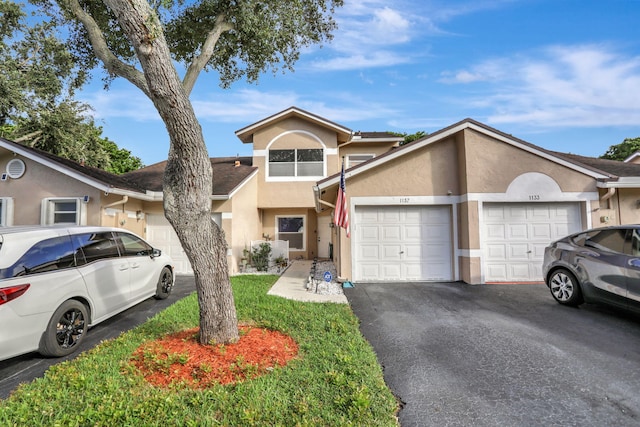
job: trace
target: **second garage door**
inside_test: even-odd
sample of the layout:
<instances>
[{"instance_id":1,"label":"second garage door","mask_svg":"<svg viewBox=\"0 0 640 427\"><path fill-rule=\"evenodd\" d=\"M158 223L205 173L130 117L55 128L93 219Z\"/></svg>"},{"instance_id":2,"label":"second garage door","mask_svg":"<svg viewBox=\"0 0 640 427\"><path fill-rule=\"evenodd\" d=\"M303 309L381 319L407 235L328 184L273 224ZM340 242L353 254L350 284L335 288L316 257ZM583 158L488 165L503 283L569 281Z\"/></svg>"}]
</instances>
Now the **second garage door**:
<instances>
[{"instance_id":1,"label":"second garage door","mask_svg":"<svg viewBox=\"0 0 640 427\"><path fill-rule=\"evenodd\" d=\"M160 249L171 257L174 263L175 272L179 274L193 274L191 265L182 247L177 235L168 221L163 215L155 214L147 214L147 240L155 247Z\"/></svg>"},{"instance_id":2,"label":"second garage door","mask_svg":"<svg viewBox=\"0 0 640 427\"><path fill-rule=\"evenodd\" d=\"M449 206L358 206L355 210L355 241L354 280L363 282L372 281L421 281L452 280L452 256L451 215Z\"/></svg>"},{"instance_id":3,"label":"second garage door","mask_svg":"<svg viewBox=\"0 0 640 427\"><path fill-rule=\"evenodd\" d=\"M484 266L486 282L526 282L543 280L541 270L544 254L544 248L551 242L582 229L579 203L488 203L483 206L484 216Z\"/></svg>"}]
</instances>

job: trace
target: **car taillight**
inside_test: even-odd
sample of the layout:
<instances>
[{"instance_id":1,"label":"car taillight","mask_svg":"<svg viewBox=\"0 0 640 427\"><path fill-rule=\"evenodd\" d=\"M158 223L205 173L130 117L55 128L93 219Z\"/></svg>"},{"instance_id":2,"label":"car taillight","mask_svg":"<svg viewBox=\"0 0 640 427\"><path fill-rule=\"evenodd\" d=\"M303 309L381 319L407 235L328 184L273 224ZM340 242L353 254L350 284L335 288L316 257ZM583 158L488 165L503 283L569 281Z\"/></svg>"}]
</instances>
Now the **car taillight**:
<instances>
[{"instance_id":1,"label":"car taillight","mask_svg":"<svg viewBox=\"0 0 640 427\"><path fill-rule=\"evenodd\" d=\"M0 305L17 298L26 292L30 285L31 284L24 284L22 285L13 286L2 288L0 288Z\"/></svg>"}]
</instances>

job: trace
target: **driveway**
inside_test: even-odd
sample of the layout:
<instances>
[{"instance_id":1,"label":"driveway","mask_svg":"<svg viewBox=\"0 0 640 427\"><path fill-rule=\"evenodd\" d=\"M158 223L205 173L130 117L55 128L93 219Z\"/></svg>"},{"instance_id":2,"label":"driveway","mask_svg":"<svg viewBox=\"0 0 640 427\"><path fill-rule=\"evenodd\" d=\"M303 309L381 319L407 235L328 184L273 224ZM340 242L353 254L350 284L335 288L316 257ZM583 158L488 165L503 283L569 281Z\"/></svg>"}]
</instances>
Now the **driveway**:
<instances>
[{"instance_id":1,"label":"driveway","mask_svg":"<svg viewBox=\"0 0 640 427\"><path fill-rule=\"evenodd\" d=\"M6 360L0 362L0 399L6 399L9 395L20 383L29 382L44 375L45 371L52 365L75 358L82 352L94 347L102 341L115 338L124 332L134 328L178 300L195 291L195 284L193 276L177 276L175 286L170 296L164 300L157 300L150 298L135 306L90 329L78 351L66 357L60 358L45 358L36 353L27 354Z\"/></svg>"},{"instance_id":2,"label":"driveway","mask_svg":"<svg viewBox=\"0 0 640 427\"><path fill-rule=\"evenodd\" d=\"M385 380L404 406L398 416L403 427L416 426L628 426L640 424L640 316L617 312L604 306L584 305L577 309L558 305L544 285L468 285L461 283L396 283L392 284L361 284L345 292L353 310L361 322L361 331L373 347L384 370Z\"/></svg>"}]
</instances>

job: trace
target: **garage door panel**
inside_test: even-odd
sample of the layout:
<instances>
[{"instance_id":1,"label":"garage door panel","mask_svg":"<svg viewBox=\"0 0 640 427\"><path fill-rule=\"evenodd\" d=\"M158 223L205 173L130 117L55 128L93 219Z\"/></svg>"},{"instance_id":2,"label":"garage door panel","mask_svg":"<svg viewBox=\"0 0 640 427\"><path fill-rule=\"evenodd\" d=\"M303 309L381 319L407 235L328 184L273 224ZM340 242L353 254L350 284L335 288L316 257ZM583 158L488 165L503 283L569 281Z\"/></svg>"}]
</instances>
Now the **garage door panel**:
<instances>
[{"instance_id":1,"label":"garage door panel","mask_svg":"<svg viewBox=\"0 0 640 427\"><path fill-rule=\"evenodd\" d=\"M525 220L527 217L527 211L525 207L519 206L512 206L508 208L508 210L507 214L509 218Z\"/></svg>"},{"instance_id":2,"label":"garage door panel","mask_svg":"<svg viewBox=\"0 0 640 427\"><path fill-rule=\"evenodd\" d=\"M401 266L397 263L386 263L382 265L382 274L383 280L397 280L402 277L401 270Z\"/></svg>"},{"instance_id":3,"label":"garage door panel","mask_svg":"<svg viewBox=\"0 0 640 427\"><path fill-rule=\"evenodd\" d=\"M552 224L547 223L545 224L532 224L531 229L534 240L539 240L552 241Z\"/></svg>"},{"instance_id":4,"label":"garage door panel","mask_svg":"<svg viewBox=\"0 0 640 427\"><path fill-rule=\"evenodd\" d=\"M401 216L400 212L393 211L387 210L383 210L385 211L381 211L381 216L379 213L379 217L381 217L381 222L385 224L396 224L400 222L401 220Z\"/></svg>"},{"instance_id":5,"label":"garage door panel","mask_svg":"<svg viewBox=\"0 0 640 427\"><path fill-rule=\"evenodd\" d=\"M382 239L385 241L400 241L402 236L401 231L401 227L398 225L385 225L381 227L382 231Z\"/></svg>"},{"instance_id":6,"label":"garage door panel","mask_svg":"<svg viewBox=\"0 0 640 427\"><path fill-rule=\"evenodd\" d=\"M511 260L527 260L529 257L529 246L525 242L520 244L511 244L507 246L509 256L508 259Z\"/></svg>"},{"instance_id":7,"label":"garage door panel","mask_svg":"<svg viewBox=\"0 0 640 427\"><path fill-rule=\"evenodd\" d=\"M161 250L172 258L176 273L185 274L192 274L193 272L191 265L174 230L164 216L159 214L147 214L147 239L151 245Z\"/></svg>"},{"instance_id":8,"label":"garage door panel","mask_svg":"<svg viewBox=\"0 0 640 427\"><path fill-rule=\"evenodd\" d=\"M451 231L448 222L444 224L432 225L427 225L422 227L422 235L424 239L427 239L427 241L434 241L438 242L447 241L450 237L450 233Z\"/></svg>"},{"instance_id":9,"label":"garage door panel","mask_svg":"<svg viewBox=\"0 0 640 427\"><path fill-rule=\"evenodd\" d=\"M419 242L423 239L423 235L422 230L420 225L406 225L403 228L403 241L415 241Z\"/></svg>"},{"instance_id":10,"label":"garage door panel","mask_svg":"<svg viewBox=\"0 0 640 427\"><path fill-rule=\"evenodd\" d=\"M377 225L375 226L368 225L364 225L360 227L361 240L366 241L372 241L377 242L379 239L379 229Z\"/></svg>"},{"instance_id":11,"label":"garage door panel","mask_svg":"<svg viewBox=\"0 0 640 427\"><path fill-rule=\"evenodd\" d=\"M527 262L525 263L512 263L509 268L511 280L524 281L530 281L530 270L529 263Z\"/></svg>"},{"instance_id":12,"label":"garage door panel","mask_svg":"<svg viewBox=\"0 0 640 427\"><path fill-rule=\"evenodd\" d=\"M354 234L355 240L354 281L382 281L431 280L434 276L439 280L452 280L452 252L450 208L442 206L359 206L355 208ZM365 258L364 251L368 243L373 244L373 235L366 227L374 227L372 220L375 216L378 221L375 225L379 230L377 242L380 249L378 253L369 252ZM370 265L377 260L377 271Z\"/></svg>"},{"instance_id":13,"label":"garage door panel","mask_svg":"<svg viewBox=\"0 0 640 427\"><path fill-rule=\"evenodd\" d=\"M491 260L505 260L507 251L507 244L488 244L486 250L486 257Z\"/></svg>"},{"instance_id":14,"label":"garage door panel","mask_svg":"<svg viewBox=\"0 0 640 427\"><path fill-rule=\"evenodd\" d=\"M491 224L487 225L487 237L490 239L504 239L506 236L506 228L504 224Z\"/></svg>"},{"instance_id":15,"label":"garage door panel","mask_svg":"<svg viewBox=\"0 0 640 427\"><path fill-rule=\"evenodd\" d=\"M544 249L550 242L582 229L579 203L488 203L483 206L484 234L482 243L484 276L486 281L541 281L541 267L544 255ZM503 228L507 231L505 235L500 232Z\"/></svg>"},{"instance_id":16,"label":"garage door panel","mask_svg":"<svg viewBox=\"0 0 640 427\"><path fill-rule=\"evenodd\" d=\"M528 235L528 228L527 224L510 224L507 226L508 234L508 239L527 239Z\"/></svg>"},{"instance_id":17,"label":"garage door panel","mask_svg":"<svg viewBox=\"0 0 640 427\"><path fill-rule=\"evenodd\" d=\"M380 259L380 249L378 244L362 244L359 249L359 259L364 260L362 261L376 260L376 261Z\"/></svg>"},{"instance_id":18,"label":"garage door panel","mask_svg":"<svg viewBox=\"0 0 640 427\"><path fill-rule=\"evenodd\" d=\"M499 264L492 264L488 263L490 264L486 264L486 272L487 276L492 278L492 280L497 281L507 281L507 265L503 263Z\"/></svg>"},{"instance_id":19,"label":"garage door panel","mask_svg":"<svg viewBox=\"0 0 640 427\"><path fill-rule=\"evenodd\" d=\"M363 263L360 268L360 270L364 280L377 280L377 278L381 276L380 271L380 265L378 264Z\"/></svg>"},{"instance_id":20,"label":"garage door panel","mask_svg":"<svg viewBox=\"0 0 640 427\"><path fill-rule=\"evenodd\" d=\"M543 205L544 206L533 206L530 211L529 218L534 221L549 221L552 216L550 212L551 209L547 206Z\"/></svg>"},{"instance_id":21,"label":"garage door panel","mask_svg":"<svg viewBox=\"0 0 640 427\"><path fill-rule=\"evenodd\" d=\"M402 249L401 245L384 245L383 248L383 256L384 256L383 260L386 261L393 260L397 260L401 259L401 255Z\"/></svg>"}]
</instances>

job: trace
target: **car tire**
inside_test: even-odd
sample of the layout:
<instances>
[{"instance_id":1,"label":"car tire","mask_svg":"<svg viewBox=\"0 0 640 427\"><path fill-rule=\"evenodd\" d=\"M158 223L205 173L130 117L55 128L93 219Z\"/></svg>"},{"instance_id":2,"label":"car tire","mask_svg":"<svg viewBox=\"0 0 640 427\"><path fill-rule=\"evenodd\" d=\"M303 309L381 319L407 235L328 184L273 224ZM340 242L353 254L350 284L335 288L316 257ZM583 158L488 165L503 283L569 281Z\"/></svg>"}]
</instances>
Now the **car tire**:
<instances>
[{"instance_id":1,"label":"car tire","mask_svg":"<svg viewBox=\"0 0 640 427\"><path fill-rule=\"evenodd\" d=\"M83 340L87 332L89 323L87 306L76 300L67 300L55 311L43 335L39 351L43 356L60 357L68 355L76 351Z\"/></svg>"},{"instance_id":2,"label":"car tire","mask_svg":"<svg viewBox=\"0 0 640 427\"><path fill-rule=\"evenodd\" d=\"M166 299L170 294L172 290L173 284L173 273L169 267L164 267L161 272L157 285L157 289L154 298L159 299Z\"/></svg>"},{"instance_id":3,"label":"car tire","mask_svg":"<svg viewBox=\"0 0 640 427\"><path fill-rule=\"evenodd\" d=\"M569 271L565 269L557 269L549 276L548 285L552 295L557 302L564 305L577 306L583 303L583 299L581 289L578 281L575 276Z\"/></svg>"}]
</instances>

